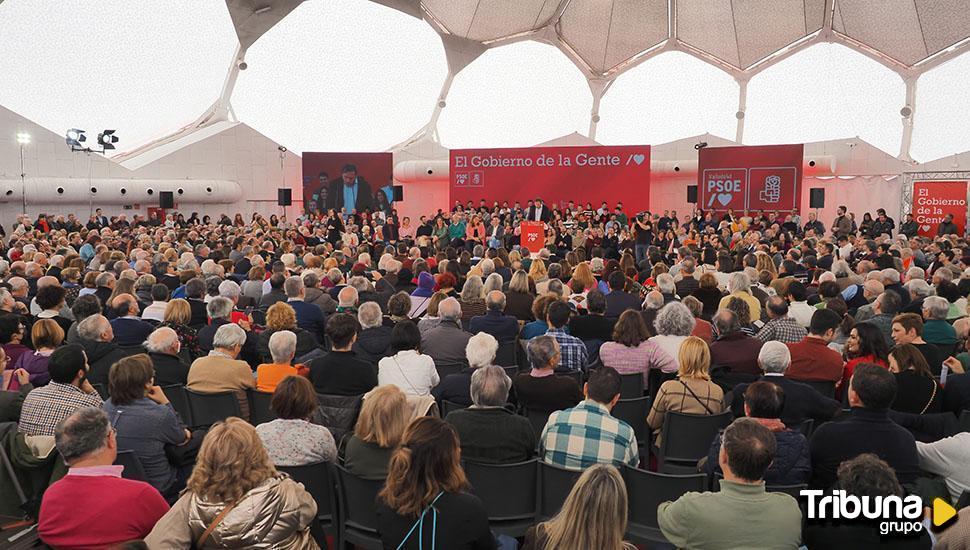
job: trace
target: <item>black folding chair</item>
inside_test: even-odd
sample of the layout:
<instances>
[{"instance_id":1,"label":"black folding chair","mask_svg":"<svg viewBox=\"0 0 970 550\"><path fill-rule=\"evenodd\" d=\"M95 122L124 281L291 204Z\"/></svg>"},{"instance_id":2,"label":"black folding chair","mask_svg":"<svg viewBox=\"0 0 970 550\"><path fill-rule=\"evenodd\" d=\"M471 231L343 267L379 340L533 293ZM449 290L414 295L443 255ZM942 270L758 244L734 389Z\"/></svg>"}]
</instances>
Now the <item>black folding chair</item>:
<instances>
[{"instance_id":1,"label":"black folding chair","mask_svg":"<svg viewBox=\"0 0 970 550\"><path fill-rule=\"evenodd\" d=\"M537 437L540 436L549 419L549 416L555 411L547 411L543 410L526 408L526 415L534 429Z\"/></svg>"},{"instance_id":2,"label":"black folding chair","mask_svg":"<svg viewBox=\"0 0 970 550\"><path fill-rule=\"evenodd\" d=\"M185 389L194 426L210 426L229 417L243 417L237 395L234 391L214 393L202 393Z\"/></svg>"},{"instance_id":3,"label":"black folding chair","mask_svg":"<svg viewBox=\"0 0 970 550\"><path fill-rule=\"evenodd\" d=\"M632 374L625 374L621 375L620 399L631 399L643 397L644 391L643 374L639 373L634 373Z\"/></svg>"},{"instance_id":4,"label":"black folding chair","mask_svg":"<svg viewBox=\"0 0 970 550\"><path fill-rule=\"evenodd\" d=\"M468 363L458 362L436 362L435 365L437 371L440 379L443 380L450 374L456 374L468 367Z\"/></svg>"},{"instance_id":5,"label":"black folding chair","mask_svg":"<svg viewBox=\"0 0 970 550\"><path fill-rule=\"evenodd\" d=\"M141 481L147 481L147 476L139 459L133 450L128 450L124 451L118 451L116 457L114 464L123 466L122 477L126 479Z\"/></svg>"},{"instance_id":6,"label":"black folding chair","mask_svg":"<svg viewBox=\"0 0 970 550\"><path fill-rule=\"evenodd\" d=\"M339 521L340 529L339 539L343 545L351 544L374 550L383 550L382 539L378 531L378 523L375 507L375 500L384 483L384 479L368 479L358 477L348 471L343 466L335 466L337 476Z\"/></svg>"},{"instance_id":7,"label":"black folding chair","mask_svg":"<svg viewBox=\"0 0 970 550\"><path fill-rule=\"evenodd\" d=\"M641 396L641 397L629 399L619 399L611 412L612 416L624 421L631 426L634 430L640 451L646 450L649 443L650 431L646 421L651 405L651 398L648 396Z\"/></svg>"},{"instance_id":8,"label":"black folding chair","mask_svg":"<svg viewBox=\"0 0 970 550\"><path fill-rule=\"evenodd\" d=\"M965 432L970 432L970 410L962 410L958 418L958 433Z\"/></svg>"},{"instance_id":9,"label":"black folding chair","mask_svg":"<svg viewBox=\"0 0 970 550\"><path fill-rule=\"evenodd\" d=\"M646 545L653 542L668 543L660 530L657 515L658 505L666 501L673 501L689 491L704 492L707 477L703 474L675 475L651 472L627 467L622 467L622 473L626 485L628 497L628 514L627 537L635 543Z\"/></svg>"},{"instance_id":10,"label":"black folding chair","mask_svg":"<svg viewBox=\"0 0 970 550\"><path fill-rule=\"evenodd\" d=\"M533 459L525 462L510 464L485 464L470 462L464 463L464 469L471 488L471 492L481 499L487 511L491 528L493 532L518 538L523 536L530 526L535 523L538 479L537 460Z\"/></svg>"},{"instance_id":11,"label":"black folding chair","mask_svg":"<svg viewBox=\"0 0 970 550\"><path fill-rule=\"evenodd\" d=\"M278 418L271 408L271 402L273 393L250 390L248 394L250 409L250 423L255 426L264 423L269 422Z\"/></svg>"},{"instance_id":12,"label":"black folding chair","mask_svg":"<svg viewBox=\"0 0 970 550\"><path fill-rule=\"evenodd\" d=\"M501 342L496 353L495 364L504 367L517 366L517 360L516 351L518 346L515 340L509 340L511 341Z\"/></svg>"},{"instance_id":13,"label":"black folding chair","mask_svg":"<svg viewBox=\"0 0 970 550\"><path fill-rule=\"evenodd\" d=\"M558 513L576 481L581 475L582 471L567 469L539 461L539 489L537 509L540 520L545 520Z\"/></svg>"},{"instance_id":14,"label":"black folding chair","mask_svg":"<svg viewBox=\"0 0 970 550\"><path fill-rule=\"evenodd\" d=\"M317 505L317 516L314 523L311 527L311 533L322 548L326 548L326 541L324 533L334 537L335 548L341 548L337 523L338 513L337 494L332 464L324 462L297 466L276 466L277 470L287 473L294 480L303 484L305 488L315 500Z\"/></svg>"},{"instance_id":15,"label":"black folding chair","mask_svg":"<svg viewBox=\"0 0 970 550\"><path fill-rule=\"evenodd\" d=\"M687 474L696 472L696 462L708 454L711 444L718 431L729 425L733 415L729 411L715 415L693 415L676 412L667 412L663 423L661 444L657 454L658 471L670 474Z\"/></svg>"},{"instance_id":16,"label":"black folding chair","mask_svg":"<svg viewBox=\"0 0 970 550\"><path fill-rule=\"evenodd\" d=\"M519 368L516 364L511 366L502 367L508 377L514 380L519 372Z\"/></svg>"},{"instance_id":17,"label":"black folding chair","mask_svg":"<svg viewBox=\"0 0 970 550\"><path fill-rule=\"evenodd\" d=\"M576 381L580 388L582 388L584 384L584 373L581 371L564 371L562 372L555 372L556 376L566 377L574 379Z\"/></svg>"},{"instance_id":18,"label":"black folding chair","mask_svg":"<svg viewBox=\"0 0 970 550\"><path fill-rule=\"evenodd\" d=\"M444 418L451 412L457 410L462 410L468 408L468 406L459 404L448 400L442 400L441 405L441 417Z\"/></svg>"},{"instance_id":19,"label":"black folding chair","mask_svg":"<svg viewBox=\"0 0 970 550\"><path fill-rule=\"evenodd\" d=\"M178 384L161 387L163 392L184 424L188 426L194 426L192 415L185 387Z\"/></svg>"},{"instance_id":20,"label":"black folding chair","mask_svg":"<svg viewBox=\"0 0 970 550\"><path fill-rule=\"evenodd\" d=\"M797 431L803 434L807 438L805 439L810 439L812 434L814 430L814 419L806 419L797 427Z\"/></svg>"}]
</instances>

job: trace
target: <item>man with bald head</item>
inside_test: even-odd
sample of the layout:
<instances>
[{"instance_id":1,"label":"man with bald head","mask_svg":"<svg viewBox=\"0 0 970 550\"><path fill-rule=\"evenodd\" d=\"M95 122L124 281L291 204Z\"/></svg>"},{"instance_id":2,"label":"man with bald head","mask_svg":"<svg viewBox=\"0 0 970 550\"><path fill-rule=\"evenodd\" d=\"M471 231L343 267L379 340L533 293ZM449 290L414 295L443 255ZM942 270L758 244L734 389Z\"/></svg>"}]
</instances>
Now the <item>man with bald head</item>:
<instances>
[{"instance_id":1,"label":"man with bald head","mask_svg":"<svg viewBox=\"0 0 970 550\"><path fill-rule=\"evenodd\" d=\"M156 329L150 334L145 342L145 346L152 361L155 373L155 384L159 386L176 385L186 385L187 377L190 366L180 358L181 345L177 333L169 327L161 327Z\"/></svg>"},{"instance_id":2,"label":"man with bald head","mask_svg":"<svg viewBox=\"0 0 970 550\"><path fill-rule=\"evenodd\" d=\"M348 285L341 289L338 294L338 305L335 312L342 313L348 313L353 315L357 315L357 307L359 298L359 294L356 288Z\"/></svg>"},{"instance_id":3,"label":"man with bald head","mask_svg":"<svg viewBox=\"0 0 970 550\"><path fill-rule=\"evenodd\" d=\"M484 332L493 336L500 344L514 341L518 332L518 323L516 317L504 314L506 303L506 296L502 291L494 290L487 294L485 299L487 311L484 315L472 317L469 323L469 332L473 334Z\"/></svg>"},{"instance_id":4,"label":"man with bald head","mask_svg":"<svg viewBox=\"0 0 970 550\"><path fill-rule=\"evenodd\" d=\"M119 294L113 301L112 305L117 317L110 321L114 335L114 343L122 347L131 347L141 345L152 331L154 327L140 318L140 309L136 297L130 294Z\"/></svg>"}]
</instances>

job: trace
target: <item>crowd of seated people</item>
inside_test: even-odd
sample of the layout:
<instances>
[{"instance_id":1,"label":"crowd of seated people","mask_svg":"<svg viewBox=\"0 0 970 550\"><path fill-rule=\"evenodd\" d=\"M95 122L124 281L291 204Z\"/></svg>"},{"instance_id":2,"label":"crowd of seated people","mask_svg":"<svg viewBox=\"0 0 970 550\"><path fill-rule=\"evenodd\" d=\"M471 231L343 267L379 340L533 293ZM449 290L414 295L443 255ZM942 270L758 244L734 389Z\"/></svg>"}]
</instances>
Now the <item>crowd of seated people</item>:
<instances>
[{"instance_id":1,"label":"crowd of seated people","mask_svg":"<svg viewBox=\"0 0 970 550\"><path fill-rule=\"evenodd\" d=\"M967 297L970 292L970 244L949 230L925 237L879 213L879 226L858 227L843 207L829 229L812 216L804 223L794 214L709 212L627 215L621 207L537 203L525 206L461 204L410 225L388 212L319 212L294 220L156 220L115 218L84 227L32 223L22 216L0 248L0 418L18 424L2 444L40 463L53 452L63 458L34 514L42 540L58 548L105 546L142 538L152 547L314 547L325 542L310 535L317 504L304 488L276 468L339 463L356 477L387 479L376 504L385 546L415 549L436 538L442 548L512 548L516 542L490 532L486 510L463 474L462 461L504 466L534 459L565 470L584 471L558 514L534 526L519 542L527 548L627 547L625 469L665 470L657 456L669 438L691 437L669 419L730 416L689 467L707 475L708 494L688 494L660 506L657 517L663 536L682 548L793 547L830 536L825 526L805 527L796 503L772 487L798 485L959 500L970 485L966 432L970 406ZM238 415L209 425L193 425L173 397L228 393L238 402ZM533 250L518 245L517 229L532 208L548 209L547 239ZM124 478L117 456L131 451L142 467L145 483ZM506 228L501 237L469 230L476 218ZM130 509L123 522L104 524L106 509ZM631 416L629 404L646 398L643 416ZM882 479L853 478L864 467L881 473ZM872 530L845 535L868 541ZM771 543L749 539L771 531ZM631 376L642 394L628 395Z\"/></svg>"}]
</instances>

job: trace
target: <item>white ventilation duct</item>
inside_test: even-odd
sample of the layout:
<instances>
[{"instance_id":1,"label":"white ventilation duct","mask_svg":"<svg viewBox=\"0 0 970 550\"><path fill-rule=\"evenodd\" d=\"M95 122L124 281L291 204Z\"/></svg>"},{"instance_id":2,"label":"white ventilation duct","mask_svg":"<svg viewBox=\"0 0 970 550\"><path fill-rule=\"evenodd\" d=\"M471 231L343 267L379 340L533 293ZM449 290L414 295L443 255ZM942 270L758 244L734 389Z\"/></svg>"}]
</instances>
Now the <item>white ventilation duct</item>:
<instances>
[{"instance_id":1,"label":"white ventilation duct","mask_svg":"<svg viewBox=\"0 0 970 550\"><path fill-rule=\"evenodd\" d=\"M238 183L225 180L162 180L102 178L85 179L44 177L26 178L26 199L28 204L80 204L91 202L107 205L151 204L158 202L160 191L171 191L176 202L196 204L222 204L235 203L242 198L242 190ZM22 200L21 179L0 179L0 202L18 202Z\"/></svg>"},{"instance_id":2,"label":"white ventilation duct","mask_svg":"<svg viewBox=\"0 0 970 550\"><path fill-rule=\"evenodd\" d=\"M449 181L449 160L412 160L410 161L403 161L395 164L393 172L394 180L398 182L407 183L432 182Z\"/></svg>"}]
</instances>

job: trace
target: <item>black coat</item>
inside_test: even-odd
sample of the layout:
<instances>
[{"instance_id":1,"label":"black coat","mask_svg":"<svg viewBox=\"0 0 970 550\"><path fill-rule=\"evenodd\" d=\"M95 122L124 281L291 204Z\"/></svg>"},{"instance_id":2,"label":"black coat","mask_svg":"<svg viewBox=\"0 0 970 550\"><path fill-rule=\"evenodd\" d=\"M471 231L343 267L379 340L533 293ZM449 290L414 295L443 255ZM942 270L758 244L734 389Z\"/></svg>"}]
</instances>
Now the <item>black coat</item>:
<instances>
[{"instance_id":1,"label":"black coat","mask_svg":"<svg viewBox=\"0 0 970 550\"><path fill-rule=\"evenodd\" d=\"M89 368L87 379L93 384L101 384L107 389L110 368L114 363L123 358L130 354L113 343L81 339L78 343L83 347L86 355Z\"/></svg>"},{"instance_id":2,"label":"black coat","mask_svg":"<svg viewBox=\"0 0 970 550\"><path fill-rule=\"evenodd\" d=\"M606 303L607 305L605 315L610 318L618 318L625 310L633 310L640 311L641 301L639 297L624 291L616 290L612 290L606 297Z\"/></svg>"},{"instance_id":3,"label":"black coat","mask_svg":"<svg viewBox=\"0 0 970 550\"><path fill-rule=\"evenodd\" d=\"M356 204L347 207L347 212L356 209L358 213L362 213L365 209L369 209L373 210L374 202L373 193L369 183L366 182L363 177L358 176L357 181L358 187L357 191ZM343 180L338 178L337 180L330 182L329 192L327 199L327 207L339 212L341 208L345 207L343 189L344 185Z\"/></svg>"},{"instance_id":4,"label":"black coat","mask_svg":"<svg viewBox=\"0 0 970 550\"><path fill-rule=\"evenodd\" d=\"M570 319L568 326L570 334L582 340L600 340L604 342L612 340L612 333L617 320L613 318L609 318L602 315L588 314L575 316Z\"/></svg>"},{"instance_id":5,"label":"black coat","mask_svg":"<svg viewBox=\"0 0 970 550\"><path fill-rule=\"evenodd\" d=\"M773 383L784 390L785 398L781 415L781 419L789 428L796 429L804 420L813 419L817 428L821 423L831 420L843 407L838 401L824 396L812 387L806 384L781 376L763 376L758 380ZM733 388L733 398L731 407L735 417L744 417L743 396L748 384L742 382Z\"/></svg>"},{"instance_id":6,"label":"black coat","mask_svg":"<svg viewBox=\"0 0 970 550\"><path fill-rule=\"evenodd\" d=\"M177 356L160 353L148 353L151 359L154 367L155 377L155 384L159 386L178 385L184 386L187 382L187 377L190 366L184 362Z\"/></svg>"},{"instance_id":7,"label":"black coat","mask_svg":"<svg viewBox=\"0 0 970 550\"><path fill-rule=\"evenodd\" d=\"M317 393L332 395L361 395L373 389L378 383L377 373L374 365L358 359L353 352L331 352L322 357L314 360L309 365L310 374L309 378L313 383Z\"/></svg>"},{"instance_id":8,"label":"black coat","mask_svg":"<svg viewBox=\"0 0 970 550\"><path fill-rule=\"evenodd\" d=\"M363 330L359 333L357 341L353 344L353 350L356 354L358 359L363 360L375 366L381 358L392 356L394 353L390 350L391 334L392 328L387 326L380 326Z\"/></svg>"},{"instance_id":9,"label":"black coat","mask_svg":"<svg viewBox=\"0 0 970 550\"><path fill-rule=\"evenodd\" d=\"M793 485L807 483L811 474L811 464L808 441L803 434L797 431L786 430L773 432L775 436L777 445L775 456L764 478L767 485ZM723 474L718 463L718 458L721 446L721 434L718 434L712 443L706 466L709 475Z\"/></svg>"}]
</instances>

